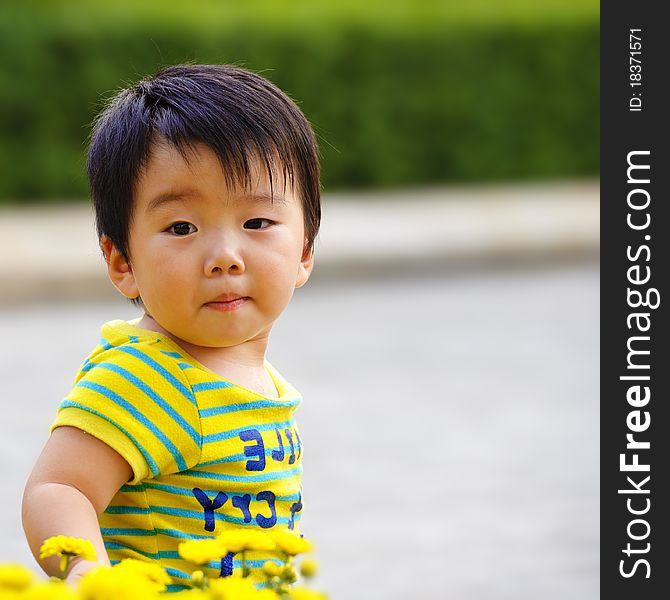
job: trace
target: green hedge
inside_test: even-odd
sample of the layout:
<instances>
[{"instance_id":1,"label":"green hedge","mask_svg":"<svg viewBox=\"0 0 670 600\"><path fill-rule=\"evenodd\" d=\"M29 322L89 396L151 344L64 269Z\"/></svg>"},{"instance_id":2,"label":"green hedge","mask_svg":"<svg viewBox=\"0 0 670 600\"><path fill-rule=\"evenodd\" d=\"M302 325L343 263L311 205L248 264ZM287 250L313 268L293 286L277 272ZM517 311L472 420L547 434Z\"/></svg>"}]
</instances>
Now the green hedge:
<instances>
[{"instance_id":1,"label":"green hedge","mask_svg":"<svg viewBox=\"0 0 670 600\"><path fill-rule=\"evenodd\" d=\"M322 150L325 188L408 185L428 183L593 175L598 171L599 103L599 40L598 3L593 1L475 1L460 4L425 0L386 2L307 2L202 0L188 3L121 0L88 1L3 2L0 11L0 198L60 198L87 194L83 170L88 125L110 92L166 64L185 61L237 63L262 73L296 98L315 128Z\"/></svg>"}]
</instances>

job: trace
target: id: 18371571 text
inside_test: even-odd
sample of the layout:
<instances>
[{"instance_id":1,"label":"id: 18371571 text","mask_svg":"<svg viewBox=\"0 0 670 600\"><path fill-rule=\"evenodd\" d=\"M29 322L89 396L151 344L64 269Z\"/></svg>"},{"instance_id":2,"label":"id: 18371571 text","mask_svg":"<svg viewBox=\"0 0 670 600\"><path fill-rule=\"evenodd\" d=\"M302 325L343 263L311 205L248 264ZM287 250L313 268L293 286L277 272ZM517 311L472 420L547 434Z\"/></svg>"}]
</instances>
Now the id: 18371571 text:
<instances>
[{"instance_id":1,"label":"id: 18371571 text","mask_svg":"<svg viewBox=\"0 0 670 600\"><path fill-rule=\"evenodd\" d=\"M629 99L629 111L634 112L640 112L642 109L642 30L638 28L636 29L631 28L629 31L629 82L631 89L631 95Z\"/></svg>"}]
</instances>

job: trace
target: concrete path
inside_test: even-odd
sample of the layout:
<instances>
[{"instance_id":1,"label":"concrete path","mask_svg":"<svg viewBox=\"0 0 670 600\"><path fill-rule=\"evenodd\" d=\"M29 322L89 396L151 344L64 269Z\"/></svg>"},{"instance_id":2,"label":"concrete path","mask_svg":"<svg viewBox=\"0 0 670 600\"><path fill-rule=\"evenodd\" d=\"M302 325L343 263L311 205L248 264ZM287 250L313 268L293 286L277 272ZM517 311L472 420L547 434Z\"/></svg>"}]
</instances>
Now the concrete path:
<instances>
[{"instance_id":1,"label":"concrete path","mask_svg":"<svg viewBox=\"0 0 670 600\"><path fill-rule=\"evenodd\" d=\"M514 261L545 260L597 254L599 241L599 190L597 181L580 182L438 188L367 193L325 194L322 230L317 241L316 278L367 273L371 270L392 272L409 267L451 266L456 267ZM0 223L3 232L0 241L0 303L50 302L77 298L88 299L110 298L116 293L108 281L94 231L92 210L88 204L0 208Z\"/></svg>"}]
</instances>

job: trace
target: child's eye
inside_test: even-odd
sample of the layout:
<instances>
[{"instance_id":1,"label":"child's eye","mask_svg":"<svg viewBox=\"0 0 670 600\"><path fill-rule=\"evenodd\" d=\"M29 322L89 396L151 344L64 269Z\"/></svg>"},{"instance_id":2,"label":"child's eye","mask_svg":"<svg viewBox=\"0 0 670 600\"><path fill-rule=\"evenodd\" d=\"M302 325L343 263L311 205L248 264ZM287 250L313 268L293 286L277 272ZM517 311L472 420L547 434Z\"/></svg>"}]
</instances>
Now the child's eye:
<instances>
[{"instance_id":1,"label":"child's eye","mask_svg":"<svg viewBox=\"0 0 670 600\"><path fill-rule=\"evenodd\" d=\"M191 223L185 222L179 222L175 223L167 229L172 232L178 236L184 236L194 232L198 230Z\"/></svg>"},{"instance_id":2,"label":"child's eye","mask_svg":"<svg viewBox=\"0 0 670 600\"><path fill-rule=\"evenodd\" d=\"M247 221L244 225L245 228L250 229L263 229L273 224L273 222L267 219L259 218L254 218L256 219L251 219Z\"/></svg>"}]
</instances>

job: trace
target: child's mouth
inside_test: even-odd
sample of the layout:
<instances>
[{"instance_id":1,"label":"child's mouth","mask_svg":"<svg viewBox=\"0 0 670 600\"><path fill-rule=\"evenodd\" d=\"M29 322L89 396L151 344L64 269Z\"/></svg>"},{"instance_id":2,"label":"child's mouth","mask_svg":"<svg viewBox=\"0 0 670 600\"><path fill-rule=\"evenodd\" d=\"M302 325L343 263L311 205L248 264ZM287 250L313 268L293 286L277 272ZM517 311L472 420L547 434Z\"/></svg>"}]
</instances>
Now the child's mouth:
<instances>
[{"instance_id":1,"label":"child's mouth","mask_svg":"<svg viewBox=\"0 0 670 600\"><path fill-rule=\"evenodd\" d=\"M212 309L224 312L233 311L239 308L249 300L249 297L238 297L228 300L219 300L207 303L204 305Z\"/></svg>"}]
</instances>

